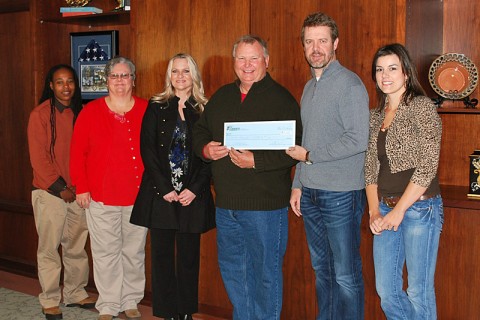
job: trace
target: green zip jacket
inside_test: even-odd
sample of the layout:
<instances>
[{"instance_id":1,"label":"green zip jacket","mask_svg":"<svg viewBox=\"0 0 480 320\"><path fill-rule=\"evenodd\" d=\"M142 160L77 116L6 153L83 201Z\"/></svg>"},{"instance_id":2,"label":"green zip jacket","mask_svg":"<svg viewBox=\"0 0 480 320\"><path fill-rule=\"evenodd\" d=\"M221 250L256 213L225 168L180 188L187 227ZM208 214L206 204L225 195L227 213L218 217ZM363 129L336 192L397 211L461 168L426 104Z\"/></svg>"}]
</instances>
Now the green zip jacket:
<instances>
[{"instance_id":1,"label":"green zip jacket","mask_svg":"<svg viewBox=\"0 0 480 320\"><path fill-rule=\"evenodd\" d=\"M194 138L193 143L195 153L206 161L212 161L204 158L202 152L205 145L212 141L223 142L224 122L296 120L296 144L300 145L302 128L298 103L292 95L283 87L272 79L268 73L260 82L255 82L242 103L239 81L221 87L212 97L206 106L205 110L194 128ZM291 190L291 168L298 162L287 155L284 150L253 150L255 162L255 169L243 169L234 165L228 156L212 162L212 170L216 199L216 206L224 209L260 211L267 210L276 210L288 206Z\"/></svg>"}]
</instances>

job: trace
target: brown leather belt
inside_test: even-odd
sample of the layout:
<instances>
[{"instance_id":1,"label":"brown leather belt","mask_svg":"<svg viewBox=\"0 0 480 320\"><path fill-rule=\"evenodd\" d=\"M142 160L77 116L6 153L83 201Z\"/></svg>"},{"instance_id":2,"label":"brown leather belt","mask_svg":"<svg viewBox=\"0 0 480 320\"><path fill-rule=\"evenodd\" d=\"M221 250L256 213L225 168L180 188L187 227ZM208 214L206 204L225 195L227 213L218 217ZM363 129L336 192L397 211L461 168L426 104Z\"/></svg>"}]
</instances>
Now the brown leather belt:
<instances>
[{"instance_id":1,"label":"brown leather belt","mask_svg":"<svg viewBox=\"0 0 480 320\"><path fill-rule=\"evenodd\" d=\"M388 197L380 196L379 194L379 201L384 203L390 208L394 208L399 201L401 197ZM417 201L421 201L429 199L434 197L438 195L426 195L424 194L417 199Z\"/></svg>"}]
</instances>

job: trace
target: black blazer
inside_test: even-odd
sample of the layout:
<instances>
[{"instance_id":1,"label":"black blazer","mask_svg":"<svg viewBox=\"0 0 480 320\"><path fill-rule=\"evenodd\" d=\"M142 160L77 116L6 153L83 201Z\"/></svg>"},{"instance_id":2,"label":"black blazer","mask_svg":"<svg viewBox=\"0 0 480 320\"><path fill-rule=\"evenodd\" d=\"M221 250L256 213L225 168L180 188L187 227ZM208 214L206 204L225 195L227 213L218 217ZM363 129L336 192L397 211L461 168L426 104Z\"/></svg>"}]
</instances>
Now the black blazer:
<instances>
[{"instance_id":1,"label":"black blazer","mask_svg":"<svg viewBox=\"0 0 480 320\"><path fill-rule=\"evenodd\" d=\"M196 197L189 206L183 206L177 202L170 203L162 199L164 195L174 190L171 181L171 171L168 156L178 115L178 97L174 97L165 103L161 103L150 101L144 116L142 124L140 141L141 153L145 168L139 192L136 199L130 221L134 224L150 228L171 229L179 230L180 232L203 233L215 227L215 209L211 189L211 175L210 166L195 155L192 149L192 130L195 123L199 118L198 112L191 105L195 102L192 98L185 103L184 115L187 128L187 134L186 147L189 152L188 172L185 180L184 187L194 193Z\"/></svg>"}]
</instances>

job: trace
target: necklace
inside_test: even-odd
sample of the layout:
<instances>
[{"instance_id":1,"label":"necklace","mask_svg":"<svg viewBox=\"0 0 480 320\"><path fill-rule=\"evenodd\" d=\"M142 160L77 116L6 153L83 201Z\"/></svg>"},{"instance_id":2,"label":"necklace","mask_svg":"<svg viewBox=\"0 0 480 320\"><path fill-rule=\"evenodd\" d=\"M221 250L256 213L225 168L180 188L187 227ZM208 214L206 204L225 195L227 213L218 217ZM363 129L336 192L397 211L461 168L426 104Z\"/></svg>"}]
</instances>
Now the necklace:
<instances>
[{"instance_id":1,"label":"necklace","mask_svg":"<svg viewBox=\"0 0 480 320\"><path fill-rule=\"evenodd\" d=\"M383 132L384 132L388 129L392 122L396 112L397 107L393 108L387 100L387 103L385 107L385 117L382 123L380 130ZM388 125L384 124L388 121Z\"/></svg>"},{"instance_id":2,"label":"necklace","mask_svg":"<svg viewBox=\"0 0 480 320\"><path fill-rule=\"evenodd\" d=\"M118 121L123 124L124 123L126 122L126 116L127 112L122 113L124 114L117 113L109 109L109 113L113 115L114 119Z\"/></svg>"},{"instance_id":3,"label":"necklace","mask_svg":"<svg viewBox=\"0 0 480 320\"><path fill-rule=\"evenodd\" d=\"M126 122L126 116L127 114L133 107L134 102L132 97L130 97L129 101L125 103L119 103L121 104L115 103L108 95L105 99L105 101L107 105L109 113L113 115L114 119L118 121L122 124ZM120 110L124 109L128 109L125 111L115 112L120 109Z\"/></svg>"}]
</instances>

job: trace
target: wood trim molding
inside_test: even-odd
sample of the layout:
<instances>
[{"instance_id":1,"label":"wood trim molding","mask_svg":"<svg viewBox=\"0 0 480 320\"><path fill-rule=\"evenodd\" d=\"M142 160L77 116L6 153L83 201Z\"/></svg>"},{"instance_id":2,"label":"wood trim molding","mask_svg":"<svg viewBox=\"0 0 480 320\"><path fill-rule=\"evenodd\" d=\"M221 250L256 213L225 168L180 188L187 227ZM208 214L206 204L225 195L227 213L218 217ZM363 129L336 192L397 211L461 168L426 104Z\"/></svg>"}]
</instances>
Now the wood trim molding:
<instances>
[{"instance_id":1,"label":"wood trim molding","mask_svg":"<svg viewBox=\"0 0 480 320\"><path fill-rule=\"evenodd\" d=\"M3 212L21 213L22 214L33 215L33 211L31 203L28 203L20 201L15 201L3 199L0 199L0 213Z\"/></svg>"},{"instance_id":2,"label":"wood trim molding","mask_svg":"<svg viewBox=\"0 0 480 320\"><path fill-rule=\"evenodd\" d=\"M461 209L474 210L480 210L480 199L472 199L467 197L469 187L467 186L440 185L441 189L441 193L445 207Z\"/></svg>"},{"instance_id":3,"label":"wood trim molding","mask_svg":"<svg viewBox=\"0 0 480 320\"><path fill-rule=\"evenodd\" d=\"M0 0L0 13L15 12L25 11L29 11L29 0Z\"/></svg>"},{"instance_id":4,"label":"wood trim molding","mask_svg":"<svg viewBox=\"0 0 480 320\"><path fill-rule=\"evenodd\" d=\"M36 265L31 263L27 261L21 261L17 258L3 255L0 255L0 269L5 271L10 272L17 274L34 278L37 278L37 269Z\"/></svg>"}]
</instances>

